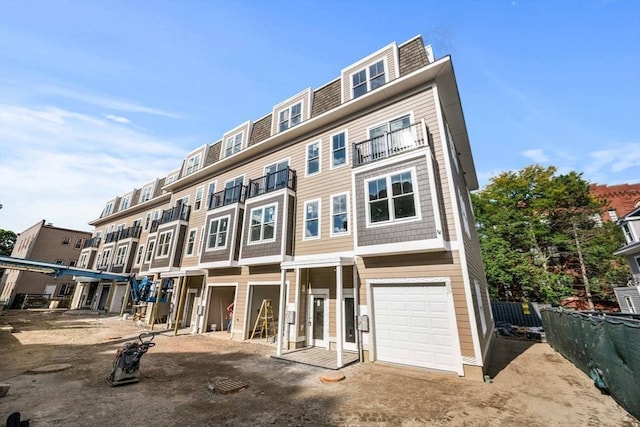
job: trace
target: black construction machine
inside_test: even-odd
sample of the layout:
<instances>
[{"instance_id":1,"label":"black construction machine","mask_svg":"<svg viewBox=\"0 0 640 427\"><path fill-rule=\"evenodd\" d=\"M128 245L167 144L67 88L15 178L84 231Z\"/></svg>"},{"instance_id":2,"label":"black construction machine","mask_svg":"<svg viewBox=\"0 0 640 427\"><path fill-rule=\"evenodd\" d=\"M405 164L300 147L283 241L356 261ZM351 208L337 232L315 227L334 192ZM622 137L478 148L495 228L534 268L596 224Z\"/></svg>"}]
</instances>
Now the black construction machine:
<instances>
[{"instance_id":1,"label":"black construction machine","mask_svg":"<svg viewBox=\"0 0 640 427\"><path fill-rule=\"evenodd\" d=\"M151 332L146 332L139 335L138 341L129 342L124 344L122 348L117 350L110 375L106 378L106 382L112 387L122 385L138 382L139 369L142 356L147 352L149 348L155 346L153 341L155 334Z\"/></svg>"}]
</instances>

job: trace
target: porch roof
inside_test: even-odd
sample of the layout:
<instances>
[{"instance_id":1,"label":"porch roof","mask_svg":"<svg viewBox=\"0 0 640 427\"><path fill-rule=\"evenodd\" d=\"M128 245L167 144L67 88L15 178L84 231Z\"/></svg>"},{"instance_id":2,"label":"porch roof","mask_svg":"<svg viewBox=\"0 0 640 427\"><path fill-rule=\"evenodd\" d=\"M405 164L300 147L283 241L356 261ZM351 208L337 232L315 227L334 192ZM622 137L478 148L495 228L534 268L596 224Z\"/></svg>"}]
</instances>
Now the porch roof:
<instances>
[{"instance_id":1,"label":"porch roof","mask_svg":"<svg viewBox=\"0 0 640 427\"><path fill-rule=\"evenodd\" d=\"M201 269L195 269L193 270L181 270L165 272L161 273L161 277L163 278L184 277L195 276L206 275L206 271Z\"/></svg>"},{"instance_id":2,"label":"porch roof","mask_svg":"<svg viewBox=\"0 0 640 427\"><path fill-rule=\"evenodd\" d=\"M331 256L333 257L320 257L308 259L296 259L289 261L285 261L281 263L281 269L313 268L344 266L350 266L354 265L354 257Z\"/></svg>"}]
</instances>

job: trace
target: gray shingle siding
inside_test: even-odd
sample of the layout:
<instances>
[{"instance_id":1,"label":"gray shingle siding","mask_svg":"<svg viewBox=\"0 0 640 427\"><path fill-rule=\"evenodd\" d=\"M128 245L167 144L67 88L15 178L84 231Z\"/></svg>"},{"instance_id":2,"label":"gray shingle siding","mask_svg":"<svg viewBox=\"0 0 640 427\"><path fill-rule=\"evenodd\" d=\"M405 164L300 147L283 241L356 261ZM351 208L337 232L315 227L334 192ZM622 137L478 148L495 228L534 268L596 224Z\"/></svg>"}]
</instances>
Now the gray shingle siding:
<instances>
[{"instance_id":1,"label":"gray shingle siding","mask_svg":"<svg viewBox=\"0 0 640 427\"><path fill-rule=\"evenodd\" d=\"M205 167L210 165L216 162L220 157L220 153L222 142L220 141L218 142L213 144L209 146L207 154L205 159L204 166Z\"/></svg>"},{"instance_id":2,"label":"gray shingle siding","mask_svg":"<svg viewBox=\"0 0 640 427\"><path fill-rule=\"evenodd\" d=\"M249 146L251 146L265 140L271 136L272 114L269 115L257 121L253 124L251 134L249 140Z\"/></svg>"},{"instance_id":3,"label":"gray shingle siding","mask_svg":"<svg viewBox=\"0 0 640 427\"><path fill-rule=\"evenodd\" d=\"M217 262L230 260L231 249L235 246L235 242L230 240L232 236L236 233L236 238L239 239L239 233L235 229L239 224L234 224L236 207L231 210L226 210L207 216L205 223L204 235L204 246L200 258L200 263ZM222 249L206 250L208 235L208 228L211 220L215 218L221 218L226 216L229 215L229 219L227 239L228 239L226 248Z\"/></svg>"},{"instance_id":4,"label":"gray shingle siding","mask_svg":"<svg viewBox=\"0 0 640 427\"><path fill-rule=\"evenodd\" d=\"M333 82L315 91L313 95L313 105L311 115L312 118L320 115L325 112L338 107L341 103L341 79L338 79Z\"/></svg>"},{"instance_id":5,"label":"gray shingle siding","mask_svg":"<svg viewBox=\"0 0 640 427\"><path fill-rule=\"evenodd\" d=\"M262 200L257 203L245 205L246 212L243 225L243 242L241 255L243 259L280 255L282 254L282 234L285 216L284 207L284 194L278 196ZM251 215L251 209L276 203L277 209L275 221L275 241L267 243L248 244L249 239Z\"/></svg>"},{"instance_id":6,"label":"gray shingle siding","mask_svg":"<svg viewBox=\"0 0 640 427\"><path fill-rule=\"evenodd\" d=\"M357 224L357 246L365 246L393 243L398 243L421 240L432 239L437 237L430 190L427 165L424 156L412 160L379 168L355 175L355 182L356 202L358 215ZM416 168L416 173L418 196L420 204L421 220L407 222L389 223L382 227L366 228L367 193L364 186L365 180L386 175L412 167Z\"/></svg>"},{"instance_id":7,"label":"gray shingle siding","mask_svg":"<svg viewBox=\"0 0 640 427\"><path fill-rule=\"evenodd\" d=\"M420 37L404 45L399 48L399 61L400 75L401 77L414 71L428 64L428 60L422 38Z\"/></svg>"}]
</instances>

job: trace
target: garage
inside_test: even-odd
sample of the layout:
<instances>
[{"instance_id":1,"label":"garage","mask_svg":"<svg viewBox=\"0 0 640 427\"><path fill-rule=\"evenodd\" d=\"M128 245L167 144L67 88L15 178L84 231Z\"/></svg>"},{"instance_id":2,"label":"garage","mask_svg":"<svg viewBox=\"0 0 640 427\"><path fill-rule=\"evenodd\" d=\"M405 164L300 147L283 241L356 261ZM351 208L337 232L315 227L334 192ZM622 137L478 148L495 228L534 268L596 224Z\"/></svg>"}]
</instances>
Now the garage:
<instances>
[{"instance_id":1,"label":"garage","mask_svg":"<svg viewBox=\"0 0 640 427\"><path fill-rule=\"evenodd\" d=\"M443 283L438 284L419 284L377 285L372 287L375 341L376 360L441 370L459 372L461 368L451 295L447 292L447 288Z\"/></svg>"}]
</instances>

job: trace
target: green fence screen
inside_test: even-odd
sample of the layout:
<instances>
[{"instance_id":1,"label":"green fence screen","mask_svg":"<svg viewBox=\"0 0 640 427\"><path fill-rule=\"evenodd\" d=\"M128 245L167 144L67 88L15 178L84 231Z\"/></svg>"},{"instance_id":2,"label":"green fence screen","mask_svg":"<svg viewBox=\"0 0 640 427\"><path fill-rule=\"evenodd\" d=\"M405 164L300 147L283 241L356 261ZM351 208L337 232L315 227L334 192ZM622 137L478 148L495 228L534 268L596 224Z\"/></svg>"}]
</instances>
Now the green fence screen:
<instances>
[{"instance_id":1,"label":"green fence screen","mask_svg":"<svg viewBox=\"0 0 640 427\"><path fill-rule=\"evenodd\" d=\"M575 312L559 309L542 309L541 315L547 340L551 346L594 380L596 386L607 392L631 414L640 420L640 321L608 314Z\"/></svg>"}]
</instances>

